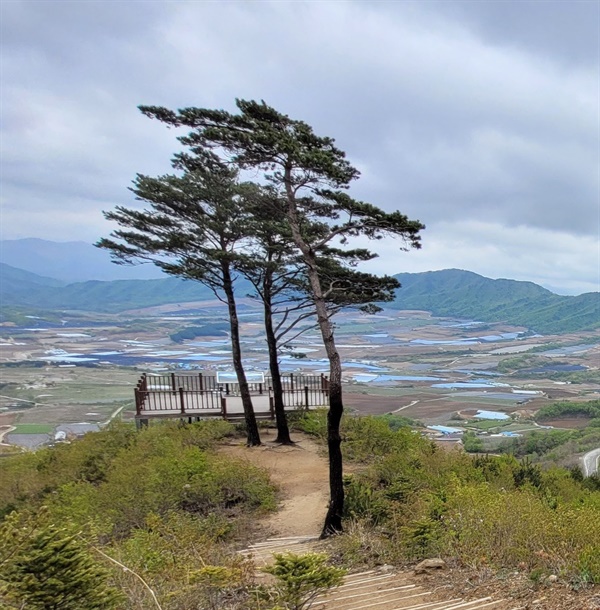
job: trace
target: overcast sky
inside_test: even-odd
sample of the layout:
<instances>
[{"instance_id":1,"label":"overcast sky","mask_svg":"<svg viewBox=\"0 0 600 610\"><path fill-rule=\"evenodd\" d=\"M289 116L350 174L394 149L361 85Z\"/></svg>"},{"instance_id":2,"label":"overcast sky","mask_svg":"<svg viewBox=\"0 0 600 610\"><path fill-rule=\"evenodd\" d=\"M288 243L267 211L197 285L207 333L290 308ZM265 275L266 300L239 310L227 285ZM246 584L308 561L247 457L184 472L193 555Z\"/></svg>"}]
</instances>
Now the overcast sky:
<instances>
[{"instance_id":1,"label":"overcast sky","mask_svg":"<svg viewBox=\"0 0 600 610\"><path fill-rule=\"evenodd\" d=\"M534 281L565 295L600 290L600 1L374 1L253 2L111 1L1 1L2 199L2 239L37 237L59 241L82 240L92 242L111 232L100 211L133 203L127 188L136 172L153 175L168 172L171 153L176 149L175 133L139 114L138 104L234 108L234 98L262 99L284 113L312 124L318 134L332 136L362 173L351 193L388 210L396 209L426 224L422 250L403 254L393 241L377 244L381 255L370 269L390 273L462 268L488 276Z\"/></svg>"}]
</instances>

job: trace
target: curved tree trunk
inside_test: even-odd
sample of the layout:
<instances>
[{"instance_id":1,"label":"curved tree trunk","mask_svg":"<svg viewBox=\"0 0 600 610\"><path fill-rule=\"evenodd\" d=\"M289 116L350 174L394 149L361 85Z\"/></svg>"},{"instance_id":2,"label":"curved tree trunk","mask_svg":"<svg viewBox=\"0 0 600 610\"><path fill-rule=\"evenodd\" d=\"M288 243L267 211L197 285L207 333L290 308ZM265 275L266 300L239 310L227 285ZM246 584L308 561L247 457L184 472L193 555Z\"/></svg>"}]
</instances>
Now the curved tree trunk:
<instances>
[{"instance_id":1,"label":"curved tree trunk","mask_svg":"<svg viewBox=\"0 0 600 610\"><path fill-rule=\"evenodd\" d=\"M342 531L342 519L344 503L343 474L343 463L341 449L340 423L343 413L342 385L341 380L342 375L341 360L335 344L333 326L330 321L320 279L315 255L302 236L296 205L295 196L291 182L291 168L286 167L285 181L288 204L287 214L294 241L300 250L307 268L307 272L317 316L317 320L330 366L330 379L329 388L330 404L327 419L327 437L329 456L330 501L321 536L325 538Z\"/></svg>"},{"instance_id":2,"label":"curved tree trunk","mask_svg":"<svg viewBox=\"0 0 600 610\"><path fill-rule=\"evenodd\" d=\"M233 366L238 380L244 413L247 432L247 446L259 446L261 442L249 388L242 362L241 350L239 332L239 325L231 275L229 268L224 261L222 266L223 272L223 289L226 296L230 321L232 353Z\"/></svg>"},{"instance_id":3,"label":"curved tree trunk","mask_svg":"<svg viewBox=\"0 0 600 610\"><path fill-rule=\"evenodd\" d=\"M271 308L270 301L265 298L264 307L266 340L268 347L270 372L272 380L272 385L274 397L274 406L277 429L277 437L275 442L288 445L293 443L290 437L287 419L285 412L283 397L283 389L278 361L277 342L273 326L273 318Z\"/></svg>"},{"instance_id":4,"label":"curved tree trunk","mask_svg":"<svg viewBox=\"0 0 600 610\"><path fill-rule=\"evenodd\" d=\"M327 439L329 455L329 467L330 501L323 528L320 538L324 538L342 531L342 518L344 503L343 474L343 465L341 449L340 423L343 413L342 386L341 381L341 360L336 348L333 333L333 327L328 316L325 301L322 296L318 274L314 280L310 280L316 290L317 281L319 296L315 298L315 307L317 311L317 318L327 356L330 362L329 407L327 418ZM309 267L309 279L312 272Z\"/></svg>"}]
</instances>

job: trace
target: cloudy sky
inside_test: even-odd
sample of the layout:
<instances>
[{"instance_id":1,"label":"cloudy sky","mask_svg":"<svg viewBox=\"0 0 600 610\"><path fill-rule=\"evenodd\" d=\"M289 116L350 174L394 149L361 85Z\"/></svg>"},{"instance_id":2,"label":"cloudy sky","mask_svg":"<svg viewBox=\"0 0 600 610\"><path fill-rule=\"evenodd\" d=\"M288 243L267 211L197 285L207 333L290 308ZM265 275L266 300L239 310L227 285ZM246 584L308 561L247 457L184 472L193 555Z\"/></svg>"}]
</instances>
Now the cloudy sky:
<instances>
[{"instance_id":1,"label":"cloudy sky","mask_svg":"<svg viewBox=\"0 0 600 610\"><path fill-rule=\"evenodd\" d=\"M345 1L101 1L1 1L2 239L37 237L59 241L82 240L92 242L112 230L100 212L132 201L127 188L136 172L153 175L169 171L169 157L176 147L175 133L139 114L138 104L234 108L234 98L262 99L279 110L311 124L320 135L331 135L363 174L351 193L388 210L396 209L426 224L422 250L402 254L394 242L378 244L380 256L370 269L390 273L462 268L488 276L534 281L565 295L600 290L600 1L491 0Z\"/></svg>"}]
</instances>

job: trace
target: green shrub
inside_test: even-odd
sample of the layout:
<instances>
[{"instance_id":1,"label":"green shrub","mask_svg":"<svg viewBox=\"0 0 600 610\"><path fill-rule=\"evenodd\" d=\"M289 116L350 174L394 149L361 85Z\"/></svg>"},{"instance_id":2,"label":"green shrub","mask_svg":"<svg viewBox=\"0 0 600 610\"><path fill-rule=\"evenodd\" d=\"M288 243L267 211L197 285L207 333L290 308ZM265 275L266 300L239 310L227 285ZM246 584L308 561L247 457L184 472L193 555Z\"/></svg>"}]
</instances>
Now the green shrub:
<instances>
[{"instance_id":1,"label":"green shrub","mask_svg":"<svg viewBox=\"0 0 600 610\"><path fill-rule=\"evenodd\" d=\"M375 418L380 420L385 421L392 431L396 431L402 428L411 428L423 425L411 418L394 414L393 413L389 413L381 416L376 416Z\"/></svg>"},{"instance_id":2,"label":"green shrub","mask_svg":"<svg viewBox=\"0 0 600 610\"><path fill-rule=\"evenodd\" d=\"M83 481L62 486L50 502L51 509L55 515L70 515L80 523L94 522L98 532L112 536L125 537L135 528L144 528L148 514L165 515L170 512L179 510L203 516L213 512L228 512L242 508L246 510L272 510L275 506L275 495L266 473L244 461L208 453L189 441L191 437L185 429L176 434L161 434L151 430L141 433L136 443L113 460L104 480L96 486Z\"/></svg>"},{"instance_id":3,"label":"green shrub","mask_svg":"<svg viewBox=\"0 0 600 610\"><path fill-rule=\"evenodd\" d=\"M341 584L347 570L328 565L328 555L320 553L309 553L302 555L297 555L292 553L274 554L274 565L263 568L263 571L275 577L275 600L288 610L303 610L311 607L316 597Z\"/></svg>"},{"instance_id":4,"label":"green shrub","mask_svg":"<svg viewBox=\"0 0 600 610\"><path fill-rule=\"evenodd\" d=\"M410 560L419 560L430 557L436 556L440 553L441 540L443 536L442 526L440 522L429 517L422 517L411 522L407 525L401 528L401 541L405 557Z\"/></svg>"},{"instance_id":5,"label":"green shrub","mask_svg":"<svg viewBox=\"0 0 600 610\"><path fill-rule=\"evenodd\" d=\"M288 418L289 424L295 428L300 430L312 436L315 436L321 439L326 439L327 435L327 409L316 409L308 411L302 410L289 413Z\"/></svg>"},{"instance_id":6,"label":"green shrub","mask_svg":"<svg viewBox=\"0 0 600 610\"><path fill-rule=\"evenodd\" d=\"M36 516L26 513L13 513L6 518L0 528L0 601L11 603L11 607L28 608L35 610L106 610L120 606L123 597L117 589L108 584L108 573L91 555L74 530L68 526L59 526L50 521L46 511L42 510Z\"/></svg>"},{"instance_id":7,"label":"green shrub","mask_svg":"<svg viewBox=\"0 0 600 610\"><path fill-rule=\"evenodd\" d=\"M391 507L384 493L375 489L366 481L363 478L355 476L346 476L344 480L345 499L344 504L344 519L362 520L370 523L376 525L380 523L386 518Z\"/></svg>"},{"instance_id":8,"label":"green shrub","mask_svg":"<svg viewBox=\"0 0 600 610\"><path fill-rule=\"evenodd\" d=\"M581 552L577 561L578 579L586 583L596 584L600 584L600 545L588 546Z\"/></svg>"},{"instance_id":9,"label":"green shrub","mask_svg":"<svg viewBox=\"0 0 600 610\"><path fill-rule=\"evenodd\" d=\"M548 574L554 573L575 581L593 582L596 572L592 551L600 542L600 497L593 478L578 477L561 468L544 469L528 460L520 461L510 455L472 457L462 451L438 451L428 442L407 429L394 433L366 419L344 423L343 428L347 444L346 455L369 466L346 480L346 526L349 531L333 543L337 553L354 565L387 561L410 561L434 555L451 557L473 567L518 568L522 566Z\"/></svg>"},{"instance_id":10,"label":"green shrub","mask_svg":"<svg viewBox=\"0 0 600 610\"><path fill-rule=\"evenodd\" d=\"M471 431L467 431L463 436L463 444L464 450L470 453L475 453L483 451L484 446L483 442L481 438L477 437L475 433Z\"/></svg>"}]
</instances>

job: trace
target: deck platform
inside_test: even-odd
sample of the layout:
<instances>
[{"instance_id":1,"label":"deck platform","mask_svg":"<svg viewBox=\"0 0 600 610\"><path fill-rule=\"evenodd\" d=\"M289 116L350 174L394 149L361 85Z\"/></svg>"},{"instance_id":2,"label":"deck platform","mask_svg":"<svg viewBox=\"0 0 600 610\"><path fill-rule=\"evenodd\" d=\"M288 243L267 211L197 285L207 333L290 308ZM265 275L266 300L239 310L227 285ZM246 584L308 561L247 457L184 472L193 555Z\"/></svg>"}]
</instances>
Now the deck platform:
<instances>
[{"instance_id":1,"label":"deck platform","mask_svg":"<svg viewBox=\"0 0 600 610\"><path fill-rule=\"evenodd\" d=\"M233 382L220 383L216 375L203 373L193 374L178 374L173 373L165 375L143 374L135 389L136 421L140 426L152 418L165 418L196 419L217 417L235 421L243 419L244 413L238 384ZM287 374L282 377L284 406L287 411L327 406L329 402L329 390L327 377ZM274 398L270 378L260 376L261 381L249 383L256 419L274 419Z\"/></svg>"}]
</instances>

